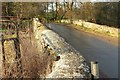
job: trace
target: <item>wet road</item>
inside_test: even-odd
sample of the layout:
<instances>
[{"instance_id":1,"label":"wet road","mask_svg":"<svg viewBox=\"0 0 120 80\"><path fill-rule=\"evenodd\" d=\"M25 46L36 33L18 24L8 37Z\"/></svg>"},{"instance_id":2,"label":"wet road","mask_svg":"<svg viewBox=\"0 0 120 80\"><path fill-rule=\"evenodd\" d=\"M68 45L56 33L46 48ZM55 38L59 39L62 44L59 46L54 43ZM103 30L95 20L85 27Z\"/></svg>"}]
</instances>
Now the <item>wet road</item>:
<instances>
[{"instance_id":1,"label":"wet road","mask_svg":"<svg viewBox=\"0 0 120 80\"><path fill-rule=\"evenodd\" d=\"M62 37L77 50L85 57L88 62L92 61L93 60L95 61L96 59L99 63L100 71L101 71L106 75L108 75L103 77L116 78L118 77L118 47L108 42L106 42L93 36L87 34L74 29L72 29L68 27L63 26L54 24L47 24L49 28L50 28L60 35Z\"/></svg>"}]
</instances>

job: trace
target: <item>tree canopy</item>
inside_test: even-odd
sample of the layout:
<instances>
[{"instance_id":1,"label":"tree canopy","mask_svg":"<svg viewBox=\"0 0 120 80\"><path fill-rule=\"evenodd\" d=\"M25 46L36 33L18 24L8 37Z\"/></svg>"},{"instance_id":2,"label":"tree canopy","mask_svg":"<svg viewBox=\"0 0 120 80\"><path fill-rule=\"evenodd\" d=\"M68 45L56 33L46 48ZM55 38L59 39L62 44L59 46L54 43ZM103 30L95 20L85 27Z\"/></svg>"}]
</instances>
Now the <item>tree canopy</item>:
<instances>
[{"instance_id":1,"label":"tree canopy","mask_svg":"<svg viewBox=\"0 0 120 80\"><path fill-rule=\"evenodd\" d=\"M2 4L2 15L5 16L19 16L21 18L30 18L37 17L43 19L41 20L47 19L45 20L51 21L65 19L70 19L71 21L77 19L81 19L86 21L95 22L93 23L103 24L116 27L119 27L120 13L119 15L120 11L119 10L120 2L67 2L63 1L65 2L4 2Z\"/></svg>"}]
</instances>

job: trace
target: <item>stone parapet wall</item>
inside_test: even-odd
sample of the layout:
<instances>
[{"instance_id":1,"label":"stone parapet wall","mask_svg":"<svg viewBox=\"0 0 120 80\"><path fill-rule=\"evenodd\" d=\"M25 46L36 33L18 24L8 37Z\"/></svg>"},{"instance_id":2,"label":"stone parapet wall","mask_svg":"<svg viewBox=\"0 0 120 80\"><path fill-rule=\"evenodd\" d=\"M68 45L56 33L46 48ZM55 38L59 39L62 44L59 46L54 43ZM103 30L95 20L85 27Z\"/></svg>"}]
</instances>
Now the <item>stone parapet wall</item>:
<instances>
[{"instance_id":1,"label":"stone parapet wall","mask_svg":"<svg viewBox=\"0 0 120 80\"><path fill-rule=\"evenodd\" d=\"M36 38L38 42L42 42L42 46L47 47L50 52L50 54L53 54L53 56L59 56L59 59L53 63L52 68L52 72L50 74L46 75L46 78L90 78L90 71L89 67L86 62L84 57L76 50L70 45L66 42L65 41L65 40L56 33L51 30L47 29L44 25L39 22L38 19L34 18L33 21L33 29L35 37Z\"/></svg>"},{"instance_id":2,"label":"stone parapet wall","mask_svg":"<svg viewBox=\"0 0 120 80\"><path fill-rule=\"evenodd\" d=\"M106 33L110 35L111 36L116 37L120 36L118 34L120 30L117 28L111 27L104 25L100 25L93 23L88 22L80 20L73 20L73 24L83 27L90 29L92 29L94 31ZM66 23L70 23L70 20L61 20L61 22Z\"/></svg>"}]
</instances>

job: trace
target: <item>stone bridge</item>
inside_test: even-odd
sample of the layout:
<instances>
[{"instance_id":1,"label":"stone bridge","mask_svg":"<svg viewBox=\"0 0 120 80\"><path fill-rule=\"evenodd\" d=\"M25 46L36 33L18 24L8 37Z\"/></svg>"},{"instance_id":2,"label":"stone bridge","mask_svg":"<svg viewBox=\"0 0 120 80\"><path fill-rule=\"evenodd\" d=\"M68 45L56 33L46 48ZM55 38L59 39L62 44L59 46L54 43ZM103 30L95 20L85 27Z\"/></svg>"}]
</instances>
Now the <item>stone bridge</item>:
<instances>
[{"instance_id":1,"label":"stone bridge","mask_svg":"<svg viewBox=\"0 0 120 80\"><path fill-rule=\"evenodd\" d=\"M48 75L45 77L50 78L90 78L90 71L89 67L86 62L84 57L76 50L70 45L61 37L56 33L51 30L47 29L44 25L39 22L37 18L34 18L33 21L33 28L35 37L37 40L38 45L41 45L38 43L42 42L42 46L47 47L50 52L50 54L53 54L55 59L54 64L53 62L52 72Z\"/></svg>"}]
</instances>

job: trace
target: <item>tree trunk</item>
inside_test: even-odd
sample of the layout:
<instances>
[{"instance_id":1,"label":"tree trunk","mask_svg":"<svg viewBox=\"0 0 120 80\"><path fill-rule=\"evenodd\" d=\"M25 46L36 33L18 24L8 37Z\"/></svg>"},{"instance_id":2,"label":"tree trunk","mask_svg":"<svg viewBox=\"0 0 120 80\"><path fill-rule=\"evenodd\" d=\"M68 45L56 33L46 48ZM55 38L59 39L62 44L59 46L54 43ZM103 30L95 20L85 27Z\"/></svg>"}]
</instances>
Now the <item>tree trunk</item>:
<instances>
[{"instance_id":1,"label":"tree trunk","mask_svg":"<svg viewBox=\"0 0 120 80\"><path fill-rule=\"evenodd\" d=\"M56 6L55 17L55 21L57 18L57 12L58 14L57 9L58 3L56 1Z\"/></svg>"}]
</instances>

